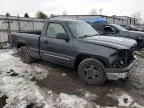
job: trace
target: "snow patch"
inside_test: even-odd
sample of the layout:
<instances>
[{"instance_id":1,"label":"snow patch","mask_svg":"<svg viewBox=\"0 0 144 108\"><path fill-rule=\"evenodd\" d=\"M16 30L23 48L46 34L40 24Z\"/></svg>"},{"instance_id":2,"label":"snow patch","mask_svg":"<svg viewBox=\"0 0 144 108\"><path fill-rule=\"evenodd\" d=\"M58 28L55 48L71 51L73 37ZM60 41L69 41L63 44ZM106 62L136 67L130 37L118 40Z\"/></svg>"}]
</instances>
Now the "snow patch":
<instances>
[{"instance_id":1,"label":"snow patch","mask_svg":"<svg viewBox=\"0 0 144 108\"><path fill-rule=\"evenodd\" d=\"M65 77L66 75L66 73L62 73L62 76Z\"/></svg>"},{"instance_id":2,"label":"snow patch","mask_svg":"<svg viewBox=\"0 0 144 108\"><path fill-rule=\"evenodd\" d=\"M87 99L91 100L95 100L99 97L95 94L93 94L87 91L86 90L85 96Z\"/></svg>"},{"instance_id":3,"label":"snow patch","mask_svg":"<svg viewBox=\"0 0 144 108\"><path fill-rule=\"evenodd\" d=\"M78 96L72 95L71 96L63 93L61 93L60 96L61 101L60 106L62 108L87 108L88 103L85 99L77 97Z\"/></svg>"},{"instance_id":4,"label":"snow patch","mask_svg":"<svg viewBox=\"0 0 144 108\"><path fill-rule=\"evenodd\" d=\"M1 92L9 97L7 100L7 104L8 103L5 107L6 108L12 107L17 108L24 108L30 103L36 102L37 103L45 103L43 104L47 105L43 98L43 97L40 92L40 89L36 86L34 82L26 81L25 79L18 77L17 78L9 76L4 76L6 77L0 78L0 91L3 91ZM48 108L47 106L46 108Z\"/></svg>"},{"instance_id":5,"label":"snow patch","mask_svg":"<svg viewBox=\"0 0 144 108\"><path fill-rule=\"evenodd\" d=\"M11 71L13 71L15 73L20 74L18 75L24 77L28 79L32 79L34 77L39 80L45 78L48 74L48 69L45 67L39 64L31 64L31 65L23 63L20 59L20 58L15 57L11 54L15 53L13 51L10 51L6 52L0 53L0 72L3 74L7 74Z\"/></svg>"},{"instance_id":6,"label":"snow patch","mask_svg":"<svg viewBox=\"0 0 144 108\"><path fill-rule=\"evenodd\" d=\"M133 108L143 108L144 106L137 104L139 103L134 103L134 104L130 106Z\"/></svg>"},{"instance_id":7,"label":"snow patch","mask_svg":"<svg viewBox=\"0 0 144 108\"><path fill-rule=\"evenodd\" d=\"M128 95L124 93L123 92L121 96L118 96L119 106L123 106L127 107L130 106L133 101L132 97L131 97Z\"/></svg>"}]
</instances>

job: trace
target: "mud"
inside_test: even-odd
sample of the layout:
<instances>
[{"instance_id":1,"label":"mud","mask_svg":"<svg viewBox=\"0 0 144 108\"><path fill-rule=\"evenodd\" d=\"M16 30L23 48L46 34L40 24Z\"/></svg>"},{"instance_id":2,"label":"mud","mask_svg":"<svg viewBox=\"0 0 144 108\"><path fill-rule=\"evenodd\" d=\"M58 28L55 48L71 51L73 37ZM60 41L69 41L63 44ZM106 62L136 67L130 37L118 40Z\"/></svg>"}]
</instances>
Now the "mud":
<instances>
[{"instance_id":1,"label":"mud","mask_svg":"<svg viewBox=\"0 0 144 108\"><path fill-rule=\"evenodd\" d=\"M0 93L0 108L6 107L7 108L11 107L15 108L23 106L22 108L49 108L44 106L44 104L52 108L105 108L112 107L117 108L115 107L122 108L144 108L144 59L138 58L137 64L134 68L134 71L130 75L129 81L124 81L120 80L116 81L108 81L101 86L90 86L80 81L77 74L77 70L72 69L50 63L43 61L38 61L34 63L30 64L26 64L22 63L20 59L18 58L17 54L13 54L13 57L10 52L5 52L2 54L0 54L1 59L0 60L0 84L1 84L0 88L0 92L3 92L3 94ZM82 104L82 107L78 106ZM86 103L86 107L84 107Z\"/></svg>"},{"instance_id":2,"label":"mud","mask_svg":"<svg viewBox=\"0 0 144 108\"><path fill-rule=\"evenodd\" d=\"M50 73L48 77L39 81L37 81L37 85L43 88L45 88L50 89L56 93L60 93L63 92L72 95L76 95L81 97L85 97L86 92L88 92L92 94L96 94L97 96L97 98L95 99L91 99L91 97L87 98L88 99L93 102L94 102L99 105L104 106L108 106L112 107L114 106L118 106L118 102L119 103L117 99L113 98L112 94L116 94L120 95L122 91L123 92L124 92L131 96L134 100L132 101L139 103L140 105L144 105L144 85L143 87L144 81L144 59L140 58L139 59L137 64L135 67L133 72L132 72L128 81L124 81L120 80L116 81L108 81L104 84L101 86L90 86L80 81L77 75L77 74L76 70L71 69L61 66L44 62L41 63L44 65L46 65L50 67ZM126 97L122 99L123 104L127 104L129 101L130 100ZM64 73L67 75L63 76L63 74Z\"/></svg>"},{"instance_id":3,"label":"mud","mask_svg":"<svg viewBox=\"0 0 144 108\"><path fill-rule=\"evenodd\" d=\"M7 103L6 104L6 99L7 99L9 98L5 95L4 94L1 98L0 96L0 108L3 108Z\"/></svg>"}]
</instances>

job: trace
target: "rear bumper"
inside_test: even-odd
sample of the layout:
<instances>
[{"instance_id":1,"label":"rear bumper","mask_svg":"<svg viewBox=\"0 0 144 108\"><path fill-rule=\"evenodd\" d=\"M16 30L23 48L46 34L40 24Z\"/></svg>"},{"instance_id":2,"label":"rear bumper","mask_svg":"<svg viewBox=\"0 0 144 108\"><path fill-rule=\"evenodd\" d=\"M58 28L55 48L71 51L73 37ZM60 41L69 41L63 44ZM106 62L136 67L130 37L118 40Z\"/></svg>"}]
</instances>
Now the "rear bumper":
<instances>
[{"instance_id":1,"label":"rear bumper","mask_svg":"<svg viewBox=\"0 0 144 108\"><path fill-rule=\"evenodd\" d=\"M124 79L128 77L129 77L129 73L131 73L132 72L137 61L136 58L130 65L124 68L120 69L105 69L106 74L107 78L107 79L112 80Z\"/></svg>"}]
</instances>

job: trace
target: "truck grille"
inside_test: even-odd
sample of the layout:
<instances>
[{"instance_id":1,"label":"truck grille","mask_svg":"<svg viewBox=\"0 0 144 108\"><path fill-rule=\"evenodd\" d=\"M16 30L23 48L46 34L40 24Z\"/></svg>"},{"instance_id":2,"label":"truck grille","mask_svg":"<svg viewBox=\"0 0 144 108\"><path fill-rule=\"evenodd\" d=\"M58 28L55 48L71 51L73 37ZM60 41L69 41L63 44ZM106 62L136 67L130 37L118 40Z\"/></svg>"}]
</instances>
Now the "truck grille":
<instances>
[{"instance_id":1,"label":"truck grille","mask_svg":"<svg viewBox=\"0 0 144 108\"><path fill-rule=\"evenodd\" d=\"M116 68L122 68L126 67L131 64L134 59L133 50L133 49L129 50L122 50L119 52L119 56L117 58L113 63L113 66Z\"/></svg>"},{"instance_id":2,"label":"truck grille","mask_svg":"<svg viewBox=\"0 0 144 108\"><path fill-rule=\"evenodd\" d=\"M125 50L126 51L122 51L122 55L119 56L123 59L124 59L125 63L125 66L128 66L134 59L133 51Z\"/></svg>"}]
</instances>

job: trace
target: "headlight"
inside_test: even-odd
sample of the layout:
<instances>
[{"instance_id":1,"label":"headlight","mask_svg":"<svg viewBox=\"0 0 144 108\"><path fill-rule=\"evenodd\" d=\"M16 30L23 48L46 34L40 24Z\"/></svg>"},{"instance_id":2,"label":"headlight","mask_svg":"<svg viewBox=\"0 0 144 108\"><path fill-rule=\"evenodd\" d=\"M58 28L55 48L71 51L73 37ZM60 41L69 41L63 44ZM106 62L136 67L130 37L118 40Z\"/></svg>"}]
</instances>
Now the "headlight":
<instances>
[{"instance_id":1,"label":"headlight","mask_svg":"<svg viewBox=\"0 0 144 108\"><path fill-rule=\"evenodd\" d=\"M123 65L124 64L124 60L120 60L120 65Z\"/></svg>"},{"instance_id":2,"label":"headlight","mask_svg":"<svg viewBox=\"0 0 144 108\"><path fill-rule=\"evenodd\" d=\"M139 36L138 39L138 41L141 41L143 38Z\"/></svg>"}]
</instances>

